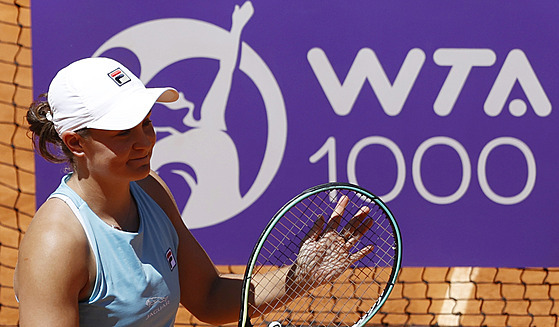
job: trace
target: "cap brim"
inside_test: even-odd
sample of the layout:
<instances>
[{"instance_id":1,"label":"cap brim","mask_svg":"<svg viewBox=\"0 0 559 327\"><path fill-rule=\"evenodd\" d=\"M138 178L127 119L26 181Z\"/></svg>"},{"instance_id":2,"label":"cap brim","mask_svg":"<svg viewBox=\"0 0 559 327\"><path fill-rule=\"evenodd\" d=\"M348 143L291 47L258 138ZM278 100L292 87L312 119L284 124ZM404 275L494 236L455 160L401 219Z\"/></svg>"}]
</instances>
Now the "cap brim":
<instances>
[{"instance_id":1,"label":"cap brim","mask_svg":"<svg viewBox=\"0 0 559 327\"><path fill-rule=\"evenodd\" d=\"M172 88L146 88L135 92L131 93L115 102L110 104L111 107L106 114L95 121L88 124L89 128L108 130L125 130L130 129L141 123L151 110L153 106L156 102L173 102L177 100L179 96L178 92Z\"/></svg>"},{"instance_id":2,"label":"cap brim","mask_svg":"<svg viewBox=\"0 0 559 327\"><path fill-rule=\"evenodd\" d=\"M169 88L154 88L157 90L164 90L164 91L159 97L156 102L162 102L167 103L176 101L179 97L179 93L173 88L167 87Z\"/></svg>"}]
</instances>

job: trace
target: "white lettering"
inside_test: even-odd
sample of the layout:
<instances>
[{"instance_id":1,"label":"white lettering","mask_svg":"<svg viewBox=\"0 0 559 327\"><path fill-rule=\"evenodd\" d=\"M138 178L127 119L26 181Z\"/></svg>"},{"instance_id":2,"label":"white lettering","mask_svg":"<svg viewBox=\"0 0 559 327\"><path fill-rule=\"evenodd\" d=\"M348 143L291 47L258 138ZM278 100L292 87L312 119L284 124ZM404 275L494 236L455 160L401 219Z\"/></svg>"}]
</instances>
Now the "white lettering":
<instances>
[{"instance_id":1,"label":"white lettering","mask_svg":"<svg viewBox=\"0 0 559 327\"><path fill-rule=\"evenodd\" d=\"M146 317L145 319L146 321L157 314L168 305L170 304L170 302L167 297L163 298L161 298L151 305L159 303L157 307L150 312L149 313Z\"/></svg>"},{"instance_id":2,"label":"white lettering","mask_svg":"<svg viewBox=\"0 0 559 327\"><path fill-rule=\"evenodd\" d=\"M488 198L497 203L507 205L517 204L527 198L534 188L536 179L536 164L535 159L529 147L522 141L512 137L500 137L489 142L481 151L477 169L478 173L478 178L480 186ZM487 180L486 171L486 167L487 159L492 150L501 145L511 145L519 149L526 159L528 169L528 173L526 183L522 191L518 194L514 196L508 197L497 195L491 188Z\"/></svg>"},{"instance_id":3,"label":"white lettering","mask_svg":"<svg viewBox=\"0 0 559 327\"><path fill-rule=\"evenodd\" d=\"M460 143L453 139L448 137L439 136L428 139L419 146L414 156L412 164L412 171L413 181L418 191L423 198L430 202L437 204L449 204L457 201L464 195L468 188L471 178L471 164L466 150ZM441 144L449 146L457 152L462 162L462 178L461 183L456 192L448 196L436 196L429 192L424 186L421 175L421 163L423 156L428 149L433 146Z\"/></svg>"},{"instance_id":4,"label":"white lettering","mask_svg":"<svg viewBox=\"0 0 559 327\"><path fill-rule=\"evenodd\" d=\"M395 116L400 113L425 60L425 55L422 49L412 49L408 53L392 85L374 51L367 48L361 49L356 56L343 83L341 83L324 51L319 48L312 48L307 55L308 60L321 86L335 113L340 116L349 115L366 79L368 80L380 103L385 113L390 116Z\"/></svg>"},{"instance_id":5,"label":"white lettering","mask_svg":"<svg viewBox=\"0 0 559 327\"><path fill-rule=\"evenodd\" d=\"M367 146L377 144L382 145L389 149L396 159L397 171L397 178L393 189L385 195L378 196L387 202L396 198L403 188L406 175L406 169L404 157L398 145L391 140L387 138L379 136L370 136L359 141L352 148L348 157L347 168L348 181L351 183L358 184L356 170L356 164L357 158L362 149Z\"/></svg>"},{"instance_id":6,"label":"white lettering","mask_svg":"<svg viewBox=\"0 0 559 327\"><path fill-rule=\"evenodd\" d=\"M425 61L425 52L417 47L409 51L393 83L388 78L374 51L366 47L359 51L342 83L336 74L325 52L319 48L312 48L306 53L309 63L334 112L341 117L350 113L366 79L372 88L384 112L391 117L400 114L412 88L416 81ZM535 113L542 118L551 114L552 106L528 59L522 50L514 49L509 52L484 104L484 112L491 117L499 115L509 97L513 87L517 81L525 93ZM451 113L473 67L489 67L494 65L497 57L492 49L475 49L441 48L434 51L433 60L439 66L447 66L452 67L433 104L433 111L440 116L447 116ZM509 104L509 110L512 115L519 117L525 114L527 110L526 103L521 99L512 99Z\"/></svg>"},{"instance_id":7,"label":"white lettering","mask_svg":"<svg viewBox=\"0 0 559 327\"><path fill-rule=\"evenodd\" d=\"M449 73L436 99L433 107L436 114L440 116L446 116L450 114L470 72L473 67L484 67L491 66L495 63L496 57L495 53L489 49L439 49L434 52L433 58L435 63L440 66L450 66L451 68Z\"/></svg>"},{"instance_id":8,"label":"white lettering","mask_svg":"<svg viewBox=\"0 0 559 327\"><path fill-rule=\"evenodd\" d=\"M336 141L334 137L329 137L322 147L309 158L310 163L315 163L319 161L323 157L327 154L328 176L328 181L333 182L337 181L336 148ZM331 202L336 202L337 196L337 191L334 190L330 192L329 197Z\"/></svg>"},{"instance_id":9,"label":"white lettering","mask_svg":"<svg viewBox=\"0 0 559 327\"><path fill-rule=\"evenodd\" d=\"M486 114L493 117L500 114L516 81L518 82L524 91L534 111L538 116L543 117L548 116L551 112L551 104L536 75L531 65L523 51L519 49L515 49L509 53L503 65L485 102L484 107ZM524 103L521 99L517 99L509 105L509 109L513 115L523 115L526 110L522 110Z\"/></svg>"},{"instance_id":10,"label":"white lettering","mask_svg":"<svg viewBox=\"0 0 559 327\"><path fill-rule=\"evenodd\" d=\"M453 203L461 199L468 190L472 176L471 164L468 153L461 143L451 138L443 136L436 136L428 139L421 143L415 152L412 162L412 179L418 193L426 200L432 203L444 205ZM480 186L484 194L493 202L504 205L510 205L520 203L528 197L534 188L536 179L536 162L533 154L528 146L524 142L512 137L499 137L486 144L480 154L477 167L477 175ZM510 145L519 149L524 156L528 167L528 174L525 186L521 192L514 196L507 197L496 194L489 185L486 173L487 158L493 149L502 145ZM453 194L446 196L437 196L428 191L423 182L421 172L422 159L428 149L436 145L445 145L451 147L459 156L462 167L462 178L459 187ZM396 198L404 187L406 176L406 165L404 157L398 145L388 138L377 136L370 136L360 140L352 147L347 160L347 176L350 183L358 184L356 166L358 156L365 147L376 144L387 147L393 154L396 160L397 174L395 185L391 191L379 197L388 202ZM310 163L316 163L328 153L328 173L330 182L337 182L336 159L336 139L330 136L320 149L311 156Z\"/></svg>"},{"instance_id":11,"label":"white lettering","mask_svg":"<svg viewBox=\"0 0 559 327\"><path fill-rule=\"evenodd\" d=\"M323 157L328 153L328 181L333 182L337 180L336 152L336 142L334 137L329 137L321 148L310 157L309 160L311 163L315 163L319 161Z\"/></svg>"}]
</instances>

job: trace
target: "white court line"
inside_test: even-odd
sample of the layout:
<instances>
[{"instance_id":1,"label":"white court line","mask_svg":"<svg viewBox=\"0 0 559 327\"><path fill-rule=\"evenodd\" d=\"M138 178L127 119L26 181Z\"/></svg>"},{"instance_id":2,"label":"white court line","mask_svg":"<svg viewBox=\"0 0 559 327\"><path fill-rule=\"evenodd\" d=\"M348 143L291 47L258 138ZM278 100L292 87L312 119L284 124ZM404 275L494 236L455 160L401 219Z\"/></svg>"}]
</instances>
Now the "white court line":
<instances>
[{"instance_id":1,"label":"white court line","mask_svg":"<svg viewBox=\"0 0 559 327\"><path fill-rule=\"evenodd\" d=\"M449 277L449 285L445 293L445 299L441 307L437 321L438 326L460 326L460 320L459 322L460 315L457 313L453 313L453 310L456 306L456 300L461 300L466 302L474 296L472 296L475 291L475 284L471 281L476 279L477 271L476 269L472 274L472 267L454 267ZM451 292L451 290L453 283L458 283L462 284L461 287L457 288Z\"/></svg>"}]
</instances>

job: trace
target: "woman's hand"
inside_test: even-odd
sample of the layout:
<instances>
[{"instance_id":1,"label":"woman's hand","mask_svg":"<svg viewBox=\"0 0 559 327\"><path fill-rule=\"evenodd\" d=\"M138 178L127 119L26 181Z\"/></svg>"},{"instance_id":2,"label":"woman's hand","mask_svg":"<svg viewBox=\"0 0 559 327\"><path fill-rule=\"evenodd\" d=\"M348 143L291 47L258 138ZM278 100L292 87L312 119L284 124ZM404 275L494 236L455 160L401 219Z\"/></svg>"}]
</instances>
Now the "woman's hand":
<instances>
[{"instance_id":1,"label":"woman's hand","mask_svg":"<svg viewBox=\"0 0 559 327\"><path fill-rule=\"evenodd\" d=\"M350 265L362 258L372 251L373 246L369 245L352 254L351 249L357 244L359 240L372 226L374 221L370 218L366 218L370 210L368 207L362 207L358 213L353 217L341 231L337 231L349 199L344 195L337 204L325 228L325 220L323 216L319 216L310 231L303 240L296 262L291 268L287 278L288 289L300 294L332 281L341 275Z\"/></svg>"}]
</instances>

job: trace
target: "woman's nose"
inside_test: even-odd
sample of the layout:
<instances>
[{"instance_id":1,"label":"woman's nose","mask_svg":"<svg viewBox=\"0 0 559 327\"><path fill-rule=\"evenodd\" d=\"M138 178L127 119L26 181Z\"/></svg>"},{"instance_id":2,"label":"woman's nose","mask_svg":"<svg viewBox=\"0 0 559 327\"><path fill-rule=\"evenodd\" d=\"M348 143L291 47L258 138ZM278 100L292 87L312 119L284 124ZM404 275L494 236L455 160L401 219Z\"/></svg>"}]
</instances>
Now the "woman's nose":
<instances>
[{"instance_id":1,"label":"woman's nose","mask_svg":"<svg viewBox=\"0 0 559 327\"><path fill-rule=\"evenodd\" d=\"M155 132L152 126L148 127L144 127L140 125L135 127L135 137L134 148L139 149L150 148L154 146L155 142Z\"/></svg>"}]
</instances>

